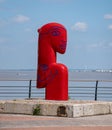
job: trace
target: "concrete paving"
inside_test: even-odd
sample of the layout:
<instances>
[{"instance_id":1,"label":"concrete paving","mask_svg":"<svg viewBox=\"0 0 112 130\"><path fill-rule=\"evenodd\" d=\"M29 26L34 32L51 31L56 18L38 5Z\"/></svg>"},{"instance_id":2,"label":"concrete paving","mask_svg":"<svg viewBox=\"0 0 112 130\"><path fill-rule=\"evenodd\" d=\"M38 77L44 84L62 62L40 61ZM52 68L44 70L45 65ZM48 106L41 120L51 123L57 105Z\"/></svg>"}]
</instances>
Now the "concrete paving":
<instances>
[{"instance_id":1,"label":"concrete paving","mask_svg":"<svg viewBox=\"0 0 112 130\"><path fill-rule=\"evenodd\" d=\"M10 114L0 114L0 130L63 130L61 129L66 130L112 130L112 114L106 115L91 116L85 117L73 118L61 117L37 116L26 115Z\"/></svg>"},{"instance_id":2,"label":"concrete paving","mask_svg":"<svg viewBox=\"0 0 112 130\"><path fill-rule=\"evenodd\" d=\"M90 116L99 115L112 114L112 102L94 101L79 101L75 100L61 101L54 101L46 100L34 99L26 100L22 99L24 100L6 100L4 101L0 100L0 113L17 114L41 115L42 116L55 116L73 118L79 117Z\"/></svg>"}]
</instances>

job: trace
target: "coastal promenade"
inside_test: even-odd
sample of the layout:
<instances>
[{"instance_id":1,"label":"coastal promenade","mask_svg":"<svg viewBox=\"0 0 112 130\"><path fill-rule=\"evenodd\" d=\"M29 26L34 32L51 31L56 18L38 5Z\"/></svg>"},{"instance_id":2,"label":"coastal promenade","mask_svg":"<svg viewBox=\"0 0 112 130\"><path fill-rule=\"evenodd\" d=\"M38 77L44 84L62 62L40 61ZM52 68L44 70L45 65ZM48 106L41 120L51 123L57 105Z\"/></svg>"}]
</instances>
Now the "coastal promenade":
<instances>
[{"instance_id":1,"label":"coastal promenade","mask_svg":"<svg viewBox=\"0 0 112 130\"><path fill-rule=\"evenodd\" d=\"M11 114L0 114L0 130L112 130L112 116L111 114L107 115L94 116L84 117L74 118L58 117L40 116L23 115Z\"/></svg>"},{"instance_id":2,"label":"coastal promenade","mask_svg":"<svg viewBox=\"0 0 112 130\"><path fill-rule=\"evenodd\" d=\"M25 100L27 99L23 100L0 100L0 130L63 130L112 130L112 102L90 101L79 101L75 100L61 101L52 101L36 99Z\"/></svg>"}]
</instances>

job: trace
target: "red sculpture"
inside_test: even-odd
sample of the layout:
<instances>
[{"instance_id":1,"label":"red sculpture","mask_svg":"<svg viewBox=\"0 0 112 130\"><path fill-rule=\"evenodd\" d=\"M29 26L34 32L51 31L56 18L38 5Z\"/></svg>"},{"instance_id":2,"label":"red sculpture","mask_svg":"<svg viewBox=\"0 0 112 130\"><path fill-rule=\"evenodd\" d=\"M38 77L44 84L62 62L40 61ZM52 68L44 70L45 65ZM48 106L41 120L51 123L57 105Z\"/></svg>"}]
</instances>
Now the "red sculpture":
<instances>
[{"instance_id":1,"label":"red sculpture","mask_svg":"<svg viewBox=\"0 0 112 130\"><path fill-rule=\"evenodd\" d=\"M62 64L58 63L56 63L56 52L58 52L62 54L65 53L66 49L67 37L67 32L64 26L58 23L49 23L39 28L41 29L38 29L39 36L38 43L38 62L37 79L37 88L46 88L46 95L45 99L48 100L68 100L68 70L66 66Z\"/></svg>"}]
</instances>

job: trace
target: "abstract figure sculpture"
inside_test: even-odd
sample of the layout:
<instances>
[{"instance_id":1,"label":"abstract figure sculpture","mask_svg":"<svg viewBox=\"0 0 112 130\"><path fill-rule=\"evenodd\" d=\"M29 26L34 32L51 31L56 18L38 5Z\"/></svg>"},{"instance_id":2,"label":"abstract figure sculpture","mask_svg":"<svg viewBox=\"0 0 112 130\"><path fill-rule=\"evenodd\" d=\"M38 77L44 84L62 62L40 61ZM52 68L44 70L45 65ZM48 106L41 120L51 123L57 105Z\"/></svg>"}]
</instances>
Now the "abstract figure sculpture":
<instances>
[{"instance_id":1,"label":"abstract figure sculpture","mask_svg":"<svg viewBox=\"0 0 112 130\"><path fill-rule=\"evenodd\" d=\"M56 63L56 52L58 52L62 54L65 53L66 49L67 37L67 32L64 26L58 23L49 23L39 28L41 29L38 29L39 36L38 43L38 62L37 79L37 88L46 88L45 91L46 91L46 95L45 99L48 100L68 100L68 70L66 66L62 64L58 63Z\"/></svg>"}]
</instances>

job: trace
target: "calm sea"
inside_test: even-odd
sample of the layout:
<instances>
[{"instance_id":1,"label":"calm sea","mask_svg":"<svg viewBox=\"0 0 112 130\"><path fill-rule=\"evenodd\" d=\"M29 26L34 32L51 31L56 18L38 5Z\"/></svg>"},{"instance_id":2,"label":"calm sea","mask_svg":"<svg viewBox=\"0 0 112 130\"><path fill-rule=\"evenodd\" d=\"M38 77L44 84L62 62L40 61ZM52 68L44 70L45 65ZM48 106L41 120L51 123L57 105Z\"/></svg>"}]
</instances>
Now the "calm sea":
<instances>
[{"instance_id":1,"label":"calm sea","mask_svg":"<svg viewBox=\"0 0 112 130\"><path fill-rule=\"evenodd\" d=\"M69 70L69 80L105 80L110 81L108 80L112 81L112 70L108 71L110 70L103 70L105 71L101 70ZM0 80L36 80L36 70L0 70Z\"/></svg>"},{"instance_id":2,"label":"calm sea","mask_svg":"<svg viewBox=\"0 0 112 130\"><path fill-rule=\"evenodd\" d=\"M76 99L80 100L85 99L90 100L94 100L95 90L96 82L98 79L98 100L107 100L111 101L112 99L112 71L110 70L69 70L69 97L73 99ZM35 79L36 81L36 70L0 70L0 99L13 99L22 98L26 98L28 97L29 85L29 81L32 80L32 98L38 97L38 98L42 97L42 99L45 95L45 89L36 89L35 84L36 84Z\"/></svg>"}]
</instances>

